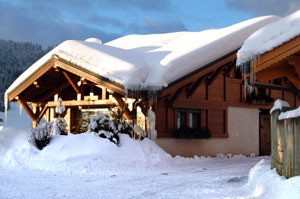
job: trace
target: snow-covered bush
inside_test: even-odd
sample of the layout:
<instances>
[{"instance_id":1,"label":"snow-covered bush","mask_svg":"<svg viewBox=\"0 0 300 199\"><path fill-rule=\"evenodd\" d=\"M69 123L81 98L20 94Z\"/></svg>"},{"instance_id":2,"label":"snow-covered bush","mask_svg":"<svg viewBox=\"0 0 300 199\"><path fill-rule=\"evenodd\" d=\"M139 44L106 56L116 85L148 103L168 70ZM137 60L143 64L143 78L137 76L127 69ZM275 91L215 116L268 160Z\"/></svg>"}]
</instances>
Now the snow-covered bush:
<instances>
[{"instance_id":1,"label":"snow-covered bush","mask_svg":"<svg viewBox=\"0 0 300 199\"><path fill-rule=\"evenodd\" d=\"M119 138L118 133L112 120L108 114L104 114L100 113L98 115L92 116L91 117L89 127L89 131L95 132L95 133L99 134L100 137L109 139L109 140L117 145L119 144Z\"/></svg>"},{"instance_id":2,"label":"snow-covered bush","mask_svg":"<svg viewBox=\"0 0 300 199\"><path fill-rule=\"evenodd\" d=\"M131 137L133 137L133 128L131 124L125 120L123 116L124 114L124 112L120 109L115 110L117 111L112 111L111 116L112 114L112 120L114 124L116 132L119 133L126 134L130 136Z\"/></svg>"},{"instance_id":3,"label":"snow-covered bush","mask_svg":"<svg viewBox=\"0 0 300 199\"><path fill-rule=\"evenodd\" d=\"M90 119L93 114L93 112L84 112L80 113L82 114L80 118L78 120L78 125L74 128L76 128L75 130L77 134L84 133L88 131L89 129L89 127Z\"/></svg>"},{"instance_id":4,"label":"snow-covered bush","mask_svg":"<svg viewBox=\"0 0 300 199\"><path fill-rule=\"evenodd\" d=\"M121 109L117 109L116 111L111 112L111 114L106 114L100 113L97 115L91 116L89 125L88 130L97 133L100 137L109 139L109 140L118 145L120 140L118 134L126 134L130 136L131 137L133 137L133 128L131 124L124 119L122 110Z\"/></svg>"},{"instance_id":5,"label":"snow-covered bush","mask_svg":"<svg viewBox=\"0 0 300 199\"><path fill-rule=\"evenodd\" d=\"M134 134L136 135L138 140L142 140L143 138L147 136L147 134L139 125L135 124L133 130L134 130Z\"/></svg>"},{"instance_id":6,"label":"snow-covered bush","mask_svg":"<svg viewBox=\"0 0 300 199\"><path fill-rule=\"evenodd\" d=\"M53 123L51 122L48 123L46 122L39 125L39 126L35 128L30 130L29 133L29 142L35 146L39 149L41 150L50 143L52 136L52 127Z\"/></svg>"},{"instance_id":7,"label":"snow-covered bush","mask_svg":"<svg viewBox=\"0 0 300 199\"><path fill-rule=\"evenodd\" d=\"M64 118L60 118L60 117L58 118L54 118L53 122L52 133L52 134L57 135L66 135L68 134L66 129L67 125L66 120Z\"/></svg>"}]
</instances>

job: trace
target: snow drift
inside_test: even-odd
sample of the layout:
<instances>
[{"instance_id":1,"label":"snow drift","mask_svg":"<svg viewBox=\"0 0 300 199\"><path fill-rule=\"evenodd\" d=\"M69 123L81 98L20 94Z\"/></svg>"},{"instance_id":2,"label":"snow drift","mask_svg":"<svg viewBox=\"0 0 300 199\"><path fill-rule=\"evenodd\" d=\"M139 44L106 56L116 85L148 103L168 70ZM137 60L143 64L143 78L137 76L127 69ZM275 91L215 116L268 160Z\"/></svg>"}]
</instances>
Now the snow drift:
<instances>
[{"instance_id":1,"label":"snow drift","mask_svg":"<svg viewBox=\"0 0 300 199\"><path fill-rule=\"evenodd\" d=\"M125 135L120 136L121 139L120 148L108 140L100 138L98 135L91 133L85 133L78 135L67 135L69 136L55 135L50 144L40 151L28 143L27 133L22 130L18 130L11 128L7 128L0 132L0 177L6 171L21 178L21 173L29 173L34 176L42 174L48 176L57 185L60 175L74 179L88 178L92 176L96 179L106 180L101 189L108 189L111 185L112 177L118 176L116 184L127 187L123 191L124 197L131 186L130 194L135 195L141 193L130 185L123 185L131 179L137 179L142 183L144 179L146 183L139 187L140 191L146 194L144 197L153 198L153 194L147 195L148 188L147 183L162 180L166 184L160 184L164 196L169 190L170 183L179 182L185 178L192 178L193 186L200 182L200 188L192 188L195 193L192 198L200 198L198 196L218 198L272 198L276 199L291 198L300 198L300 176L288 179L278 176L275 170L270 170L270 162L263 160L250 170L248 181L244 183L244 174L242 174L248 162L253 162L252 158L232 156L232 157L209 158L203 157L187 158L177 157L173 158L150 140L136 141ZM52 190L47 198L52 198L53 195L67 193L67 195L71 195L73 189L68 188L62 191ZM27 198L38 197L41 193L30 192ZM16 190L26 193L26 186ZM14 192L4 193L7 195L19 195ZM115 192L110 192L105 195L113 197ZM87 189L91 189L84 184L79 184ZM5 177L6 186L10 181ZM82 191L79 196L87 196ZM31 178L26 175L26 181ZM241 167L234 167L235 163ZM165 186L167 192L163 191ZM78 186L74 184L70 187ZM93 194L99 193L103 192L99 191ZM178 195L178 190L175 190Z\"/></svg>"},{"instance_id":2,"label":"snow drift","mask_svg":"<svg viewBox=\"0 0 300 199\"><path fill-rule=\"evenodd\" d=\"M103 169L109 172L110 167L112 172L116 169L122 169L124 165L130 166L131 168L140 167L148 168L160 164L164 165L171 160L171 156L164 151L153 142L146 138L142 141L137 141L129 137L128 135L120 134L120 148L108 140L101 138L96 134L92 133L85 133L77 135L70 134L67 136L59 135L55 135L49 144L43 150L39 150L29 143L27 133L23 131L10 128L7 128L1 132L0 149L0 159L1 165L5 167L28 168L32 168L40 170L54 171L58 171L95 172L103 172Z\"/></svg>"}]
</instances>

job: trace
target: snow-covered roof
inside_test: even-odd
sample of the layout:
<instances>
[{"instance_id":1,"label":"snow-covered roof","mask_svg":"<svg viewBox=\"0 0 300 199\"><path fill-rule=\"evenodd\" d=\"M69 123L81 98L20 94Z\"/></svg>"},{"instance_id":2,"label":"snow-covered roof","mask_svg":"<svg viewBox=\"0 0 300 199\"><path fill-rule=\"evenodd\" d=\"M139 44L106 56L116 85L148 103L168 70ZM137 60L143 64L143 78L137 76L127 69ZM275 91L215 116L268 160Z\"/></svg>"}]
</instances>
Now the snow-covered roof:
<instances>
[{"instance_id":1,"label":"snow-covered roof","mask_svg":"<svg viewBox=\"0 0 300 199\"><path fill-rule=\"evenodd\" d=\"M243 63L251 60L269 51L296 37L300 35L300 10L279 20L269 24L265 26L258 30L254 33L246 40L241 48L238 52L237 66Z\"/></svg>"},{"instance_id":2,"label":"snow-covered roof","mask_svg":"<svg viewBox=\"0 0 300 199\"><path fill-rule=\"evenodd\" d=\"M180 32L163 34L141 35L129 35L101 45L95 38L84 41L67 40L56 47L26 70L8 89L6 93L9 93L38 70L54 56L54 55L69 62L89 70L112 81L119 83L130 89L159 89L180 78L198 69L239 48L247 37L255 31L265 25L278 19L278 17L272 16L266 16L248 20L222 29L213 29L197 32Z\"/></svg>"},{"instance_id":3,"label":"snow-covered roof","mask_svg":"<svg viewBox=\"0 0 300 199\"><path fill-rule=\"evenodd\" d=\"M138 82L145 78L142 72L143 68L147 66L147 64L144 59L140 52L130 51L110 46L98 44L93 42L78 41L72 40L68 40L63 42L48 53L32 65L14 81L12 85L7 89L6 93L10 92L23 82L42 67L46 63L51 60L53 56L57 56L69 62L77 65L87 69L95 73L121 84L130 85L130 81Z\"/></svg>"}]
</instances>

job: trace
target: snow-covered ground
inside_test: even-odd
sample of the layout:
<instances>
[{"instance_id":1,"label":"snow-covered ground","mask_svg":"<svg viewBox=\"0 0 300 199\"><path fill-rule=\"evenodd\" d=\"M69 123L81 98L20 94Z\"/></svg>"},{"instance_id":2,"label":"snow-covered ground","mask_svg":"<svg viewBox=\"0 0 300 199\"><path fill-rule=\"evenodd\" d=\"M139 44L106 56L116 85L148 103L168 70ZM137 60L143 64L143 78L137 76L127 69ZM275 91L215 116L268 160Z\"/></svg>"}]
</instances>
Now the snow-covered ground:
<instances>
[{"instance_id":1,"label":"snow-covered ground","mask_svg":"<svg viewBox=\"0 0 300 199\"><path fill-rule=\"evenodd\" d=\"M199 157L189 158L177 157L173 158L153 142L147 139L140 141L133 140L126 135L122 135L119 147L105 139L101 139L96 134L88 133L79 135L55 136L47 147L40 151L29 144L26 130L17 130L17 123L14 128L8 127L0 132L0 198L8 199L23 198L103 198L221 198L300 198L300 177L295 177L287 180L277 175L276 171L270 169L270 157L246 157L239 155L220 155L216 158L206 157Z\"/></svg>"}]
</instances>

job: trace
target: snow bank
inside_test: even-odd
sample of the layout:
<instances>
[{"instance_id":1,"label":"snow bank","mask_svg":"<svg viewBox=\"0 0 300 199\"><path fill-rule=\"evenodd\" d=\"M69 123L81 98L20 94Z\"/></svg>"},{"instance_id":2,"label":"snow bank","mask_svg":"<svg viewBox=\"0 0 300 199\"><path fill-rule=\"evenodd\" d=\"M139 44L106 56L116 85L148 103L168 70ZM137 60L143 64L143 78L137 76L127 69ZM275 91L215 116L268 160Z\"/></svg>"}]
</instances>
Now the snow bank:
<instances>
[{"instance_id":1,"label":"snow bank","mask_svg":"<svg viewBox=\"0 0 300 199\"><path fill-rule=\"evenodd\" d=\"M245 188L249 190L250 195L246 198L266 198L281 199L300 198L300 176L294 177L289 179L285 179L285 178L278 175L275 169L271 170L270 167L270 162L265 160L261 160L257 165L250 170L249 176L248 183Z\"/></svg>"},{"instance_id":2,"label":"snow bank","mask_svg":"<svg viewBox=\"0 0 300 199\"><path fill-rule=\"evenodd\" d=\"M199 198L199 195L203 194L205 198L271 198L275 199L294 198L300 198L300 176L287 179L278 175L275 170L270 170L270 162L266 160L262 160L250 170L247 185L243 183L244 176L243 171L247 168L249 163L253 164L253 158L249 158L242 156L232 156L231 154L224 157L217 158L203 157L187 158L177 157L173 158L158 147L155 143L148 139L141 141L137 141L130 138L126 135L121 135L121 146L119 147L105 139L101 139L96 134L88 133L77 135L59 136L55 136L49 145L41 151L31 146L27 141L27 133L23 131L10 128L7 128L0 132L0 170L13 172L9 178L25 178L26 182L31 179L34 183L41 182L27 177L24 173L32 173L32 169L37 169L42 174L52 179L52 183L57 182L57 178L68 183L75 183L72 181L64 181L63 177L69 177L74 180L74 176L85 179L89 176L94 176L93 182L105 180L104 184L108 183L105 189L113 183L122 186L122 183L135 182L135 180L151 178L143 184L138 189L134 189L132 193L136 193L140 189L148 194L149 188L146 184L153 183L165 186L162 190L168 190L171 186L165 187L175 181L174 186L186 186L185 178L193 178L193 186L183 190L190 192L192 189L196 194L193 198ZM113 182L111 179L117 175L122 177ZM79 181L90 185L91 180L81 180ZM19 184L13 184L14 190L20 190L15 188ZM6 180L3 186L7 186L7 182L12 180ZM66 188L73 191L75 186L71 185L72 188ZM123 189L123 194L126 194L127 189ZM15 173L22 173L22 175L15 175ZM225 186L228 190L222 190ZM101 178L102 175L107 178ZM216 191L221 189L220 193ZM99 187L99 183L95 184ZM154 195L149 195L150 198ZM29 192L33 194L36 192ZM135 184L129 186L135 186Z\"/></svg>"},{"instance_id":3,"label":"snow bank","mask_svg":"<svg viewBox=\"0 0 300 199\"><path fill-rule=\"evenodd\" d=\"M54 136L49 145L40 151L28 143L27 132L6 128L1 132L2 136L0 143L1 150L0 153L0 161L4 167L31 168L40 170L55 171L86 172L103 172L103 170L110 172L116 170L121 170L122 166L130 164L133 167L152 167L158 164L164 164L171 160L171 156L165 152L153 142L147 139L140 141L133 140L127 135L120 135L120 148L107 139L100 138L97 134L91 133L85 133L77 135L68 134L68 136L58 135Z\"/></svg>"},{"instance_id":4,"label":"snow bank","mask_svg":"<svg viewBox=\"0 0 300 199\"><path fill-rule=\"evenodd\" d=\"M237 54L237 65L240 65L257 57L260 55L272 50L273 49L294 38L300 35L300 10L275 22L269 24L265 26L258 30L254 33L246 40L241 48Z\"/></svg>"}]
</instances>

